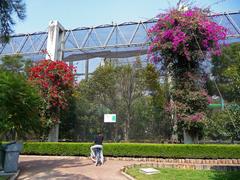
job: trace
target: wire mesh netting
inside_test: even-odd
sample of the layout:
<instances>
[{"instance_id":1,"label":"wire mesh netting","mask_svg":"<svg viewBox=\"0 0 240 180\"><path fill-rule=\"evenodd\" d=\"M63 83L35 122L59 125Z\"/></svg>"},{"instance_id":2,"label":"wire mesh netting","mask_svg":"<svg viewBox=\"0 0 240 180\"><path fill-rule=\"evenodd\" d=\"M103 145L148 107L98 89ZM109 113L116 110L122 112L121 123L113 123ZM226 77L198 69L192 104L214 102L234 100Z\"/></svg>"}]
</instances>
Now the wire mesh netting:
<instances>
[{"instance_id":1,"label":"wire mesh netting","mask_svg":"<svg viewBox=\"0 0 240 180\"><path fill-rule=\"evenodd\" d=\"M58 50L64 52L63 60L67 62L76 61L82 61L89 60L89 70L92 72L100 65L101 59L110 58L121 59L134 57L143 55L147 53L148 41L147 30L156 23L156 19L152 19L150 20L141 22L130 22L119 24L110 24L93 27L83 27L70 30L65 30L64 43L64 48ZM48 32L39 32L37 33L13 35L9 43L5 44L0 44L0 57L7 55L19 54L27 57L33 60L38 60L45 57L40 53L47 48L47 44ZM230 43L239 41L240 35L240 30L239 26L240 22L240 12L234 12L228 13L215 14L210 17L217 23L228 28L228 37L227 42ZM86 71L81 68L84 65L82 65L76 69L82 69L80 73L82 77ZM74 63L78 65L83 63Z\"/></svg>"}]
</instances>

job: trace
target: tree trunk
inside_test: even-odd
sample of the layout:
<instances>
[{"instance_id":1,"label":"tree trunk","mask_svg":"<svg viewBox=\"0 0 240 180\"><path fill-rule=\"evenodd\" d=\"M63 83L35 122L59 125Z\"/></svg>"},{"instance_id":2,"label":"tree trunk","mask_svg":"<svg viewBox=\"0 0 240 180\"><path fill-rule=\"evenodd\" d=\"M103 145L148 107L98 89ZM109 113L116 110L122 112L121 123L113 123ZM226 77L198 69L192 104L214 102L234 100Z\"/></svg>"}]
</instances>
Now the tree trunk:
<instances>
[{"instance_id":1,"label":"tree trunk","mask_svg":"<svg viewBox=\"0 0 240 180\"><path fill-rule=\"evenodd\" d=\"M129 119L127 118L125 122L124 133L124 140L127 141L129 140Z\"/></svg>"},{"instance_id":2,"label":"tree trunk","mask_svg":"<svg viewBox=\"0 0 240 180\"><path fill-rule=\"evenodd\" d=\"M128 136L128 120L126 120L124 128L124 140L127 141L128 141L129 137Z\"/></svg>"},{"instance_id":3,"label":"tree trunk","mask_svg":"<svg viewBox=\"0 0 240 180\"><path fill-rule=\"evenodd\" d=\"M58 142L59 134L59 124L57 124L53 126L50 131L48 137L48 142Z\"/></svg>"},{"instance_id":4,"label":"tree trunk","mask_svg":"<svg viewBox=\"0 0 240 180\"><path fill-rule=\"evenodd\" d=\"M185 129L184 132L184 144L198 144L199 143L198 139L198 135L193 136L189 134Z\"/></svg>"},{"instance_id":5,"label":"tree trunk","mask_svg":"<svg viewBox=\"0 0 240 180\"><path fill-rule=\"evenodd\" d=\"M129 134L130 120L130 115L128 112L127 117L127 118L125 122L124 133L124 140L127 141L129 140Z\"/></svg>"},{"instance_id":6,"label":"tree trunk","mask_svg":"<svg viewBox=\"0 0 240 180\"><path fill-rule=\"evenodd\" d=\"M118 125L116 121L114 131L115 131L114 134L114 140L117 142L121 141L120 140L118 133Z\"/></svg>"}]
</instances>

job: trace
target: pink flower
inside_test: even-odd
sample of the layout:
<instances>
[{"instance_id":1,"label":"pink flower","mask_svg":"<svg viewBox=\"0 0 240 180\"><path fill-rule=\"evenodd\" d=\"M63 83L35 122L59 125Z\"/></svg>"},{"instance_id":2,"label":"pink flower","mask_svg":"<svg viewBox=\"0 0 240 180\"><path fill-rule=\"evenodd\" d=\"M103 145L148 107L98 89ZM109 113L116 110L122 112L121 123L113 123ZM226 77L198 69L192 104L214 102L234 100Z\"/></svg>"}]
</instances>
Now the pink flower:
<instances>
[{"instance_id":1,"label":"pink flower","mask_svg":"<svg viewBox=\"0 0 240 180\"><path fill-rule=\"evenodd\" d=\"M194 114L189 116L189 119L194 122L201 121L203 120L204 116L204 114L202 113L196 113Z\"/></svg>"},{"instance_id":2,"label":"pink flower","mask_svg":"<svg viewBox=\"0 0 240 180\"><path fill-rule=\"evenodd\" d=\"M155 59L169 61L169 57L178 56L185 56L189 60L203 60L202 54L207 55L207 51L215 55L220 55L220 46L219 41L225 40L227 32L225 28L219 25L208 18L208 14L203 13L202 9L194 8L184 12L174 9L165 14L161 14L158 16L158 20L156 24L148 31L148 35L150 40L150 46L147 52L153 56L159 56L159 58L153 58Z\"/></svg>"},{"instance_id":3,"label":"pink flower","mask_svg":"<svg viewBox=\"0 0 240 180\"><path fill-rule=\"evenodd\" d=\"M207 97L208 101L208 104L211 104L213 101L212 97L210 96Z\"/></svg>"}]
</instances>

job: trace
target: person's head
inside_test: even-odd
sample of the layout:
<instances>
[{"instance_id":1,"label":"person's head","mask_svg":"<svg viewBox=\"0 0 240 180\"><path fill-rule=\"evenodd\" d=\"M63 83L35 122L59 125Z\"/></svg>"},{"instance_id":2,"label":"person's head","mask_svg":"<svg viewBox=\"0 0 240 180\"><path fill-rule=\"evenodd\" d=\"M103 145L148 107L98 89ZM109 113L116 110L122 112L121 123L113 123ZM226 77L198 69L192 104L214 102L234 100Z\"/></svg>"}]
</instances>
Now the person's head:
<instances>
[{"instance_id":1,"label":"person's head","mask_svg":"<svg viewBox=\"0 0 240 180\"><path fill-rule=\"evenodd\" d=\"M99 136L103 136L103 135L102 131L98 130L100 131L97 131L97 135Z\"/></svg>"}]
</instances>

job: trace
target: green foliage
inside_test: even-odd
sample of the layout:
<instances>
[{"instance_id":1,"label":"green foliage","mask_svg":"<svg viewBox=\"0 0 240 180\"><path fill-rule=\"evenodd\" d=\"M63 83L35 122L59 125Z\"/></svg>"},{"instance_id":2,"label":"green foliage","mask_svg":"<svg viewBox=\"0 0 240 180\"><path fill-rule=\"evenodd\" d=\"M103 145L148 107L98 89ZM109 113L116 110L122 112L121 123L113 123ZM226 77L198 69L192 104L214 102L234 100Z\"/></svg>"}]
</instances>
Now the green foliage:
<instances>
[{"instance_id":1,"label":"green foliage","mask_svg":"<svg viewBox=\"0 0 240 180\"><path fill-rule=\"evenodd\" d=\"M177 131L179 140L183 140L183 131L185 131L193 137L200 139L202 138L204 130L204 122L206 118L206 114L208 105L208 97L207 93L202 86L199 75L189 73L182 77L181 82L175 82L175 87L172 88L172 98L166 109L170 114L170 115L174 114L177 121Z\"/></svg>"},{"instance_id":2,"label":"green foliage","mask_svg":"<svg viewBox=\"0 0 240 180\"><path fill-rule=\"evenodd\" d=\"M76 109L78 116L76 121L75 130L78 130L78 134L74 133L78 136L78 139L84 140L93 141L94 137L96 134L98 129L104 130L105 139L115 139L114 131L115 127L103 124L103 119L104 113L115 113L119 102L117 94L116 85L117 84L116 79L116 68L112 65L107 63L103 66L97 68L92 77L87 80L84 80L79 83L79 87L75 93L76 103Z\"/></svg>"},{"instance_id":3,"label":"green foliage","mask_svg":"<svg viewBox=\"0 0 240 180\"><path fill-rule=\"evenodd\" d=\"M207 158L211 159L224 158L240 158L240 145L194 145L172 144L148 144L126 143L104 143L104 156L125 157L151 157L174 158ZM25 142L24 147L23 154L27 154L50 155L57 155L80 156L89 156L91 143L52 143L30 142Z\"/></svg>"},{"instance_id":4,"label":"green foliage","mask_svg":"<svg viewBox=\"0 0 240 180\"><path fill-rule=\"evenodd\" d=\"M39 123L38 108L41 100L36 90L31 86L28 83L23 75L17 73L13 73L5 71L0 71L0 110L1 108L0 115L0 132L2 133L7 132L12 130L16 132L18 136L22 136L27 133L33 130L37 130L39 127Z\"/></svg>"},{"instance_id":5,"label":"green foliage","mask_svg":"<svg viewBox=\"0 0 240 180\"><path fill-rule=\"evenodd\" d=\"M229 140L229 139L233 141L235 140L239 140L240 138L240 109L238 105L229 105L231 106L227 106L224 111L213 111L210 115L206 122L206 136L212 139L217 140Z\"/></svg>"},{"instance_id":6,"label":"green foliage","mask_svg":"<svg viewBox=\"0 0 240 180\"><path fill-rule=\"evenodd\" d=\"M90 148L91 144L89 143L63 143L45 142L47 143L39 142L41 143L35 142L28 142L24 143L24 148L22 153L25 154L29 154L48 155L63 155L61 156L67 155L71 156L75 155L82 156L88 156L90 152Z\"/></svg>"},{"instance_id":7,"label":"green foliage","mask_svg":"<svg viewBox=\"0 0 240 180\"><path fill-rule=\"evenodd\" d=\"M134 140L136 141L140 141L144 139L154 139L154 134L155 136L154 130L154 126L151 125L154 124L154 119L155 121L152 105L152 101L151 97L148 98L144 97L143 98L139 98L134 104L133 108L132 109L132 117L133 119L130 124L131 129L129 133L129 138Z\"/></svg>"},{"instance_id":8,"label":"green foliage","mask_svg":"<svg viewBox=\"0 0 240 180\"><path fill-rule=\"evenodd\" d=\"M32 64L33 63L29 60L24 59L22 56L18 55L15 55L11 56L5 56L2 58L1 59L0 70L8 71L10 72L17 73L21 73L25 75L27 75L27 70Z\"/></svg>"},{"instance_id":9,"label":"green foliage","mask_svg":"<svg viewBox=\"0 0 240 180\"><path fill-rule=\"evenodd\" d=\"M167 98L168 94L167 93L169 88L167 83L166 80L160 84L160 81L162 81L160 74L157 69L153 64L148 64L144 70L144 74L146 90L149 94L150 101L148 106L151 107L151 116L149 113L149 117L153 118L148 122L154 124L152 130L152 134L154 137L154 139L169 139L171 135L172 131L172 123L167 113L164 113L164 107L167 102Z\"/></svg>"},{"instance_id":10,"label":"green foliage","mask_svg":"<svg viewBox=\"0 0 240 180\"><path fill-rule=\"evenodd\" d=\"M146 138L155 139L159 138L160 134L165 137L169 128L169 126L162 121L167 121L162 115L164 100L163 88L159 82L159 74L153 65L147 65L146 68L142 66L138 59L137 62L132 65L115 66L115 64L107 63L103 66L98 67L91 77L87 80L80 81L76 94L76 111L78 115L74 121L76 122L74 130L76 137L78 129L78 135L81 140L92 140L98 128L102 129L104 132L105 139L113 141L118 141L124 138L126 140L129 138L133 140L141 140ZM103 118L105 113L117 113L117 122L113 124L103 124ZM139 129L143 129L140 132Z\"/></svg>"},{"instance_id":11,"label":"green foliage","mask_svg":"<svg viewBox=\"0 0 240 180\"><path fill-rule=\"evenodd\" d=\"M147 175L139 172L140 170L140 166L139 168L138 166L133 168L127 169L127 173L138 180L147 180L145 179L152 180L176 180L174 179L181 180L198 180L202 179L207 180L231 180L238 179L240 175L240 171L227 171L207 170L199 170L185 169L165 168L156 168L160 170L161 171L157 174L151 175Z\"/></svg>"},{"instance_id":12,"label":"green foliage","mask_svg":"<svg viewBox=\"0 0 240 180\"><path fill-rule=\"evenodd\" d=\"M213 66L212 71L214 77L217 85L226 103L225 110L221 112L216 111L212 111L209 115L209 117L206 123L207 129L206 134L208 138L224 140L239 140L240 136L240 112L238 104L240 103L240 90L239 92L240 86L240 43L233 43L228 46L223 47L222 51L222 55L219 57L213 57L212 62ZM218 91L216 88L214 81L209 80L208 85L208 89L211 95L219 95Z\"/></svg>"},{"instance_id":13,"label":"green foliage","mask_svg":"<svg viewBox=\"0 0 240 180\"><path fill-rule=\"evenodd\" d=\"M5 176L0 176L0 180L7 180L11 177L9 176L3 175Z\"/></svg>"},{"instance_id":14,"label":"green foliage","mask_svg":"<svg viewBox=\"0 0 240 180\"><path fill-rule=\"evenodd\" d=\"M9 40L9 36L13 31L13 27L15 23L13 17L17 17L18 19L23 20L25 17L25 2L24 4L22 0L1 0L0 3L0 42L8 42Z\"/></svg>"},{"instance_id":15,"label":"green foliage","mask_svg":"<svg viewBox=\"0 0 240 180\"><path fill-rule=\"evenodd\" d=\"M224 47L222 51L222 55L219 57L214 57L212 61L213 65L213 67L212 71L218 85L221 93L222 93L224 99L231 102L233 101L239 103L240 101L240 90L239 92L240 86L240 43L233 43L228 46ZM214 88L215 94L217 94L218 96L216 88Z\"/></svg>"},{"instance_id":16,"label":"green foliage","mask_svg":"<svg viewBox=\"0 0 240 180\"><path fill-rule=\"evenodd\" d=\"M77 139L74 136L75 128L77 125L78 114L77 113L77 100L81 100L72 96L71 96L67 98L68 103L68 107L67 108L65 111L60 111L60 128L59 133L60 131L59 137L60 139L64 139L68 140L72 139L73 140ZM80 132L79 130L76 132ZM82 103L81 101L79 102Z\"/></svg>"},{"instance_id":17,"label":"green foliage","mask_svg":"<svg viewBox=\"0 0 240 180\"><path fill-rule=\"evenodd\" d=\"M214 112L211 116L211 117L207 119L206 124L206 135L212 139L217 140L225 140L229 138L230 138L229 130L227 129L226 128L227 124L231 121L229 121L229 117L227 111L222 111L218 112Z\"/></svg>"},{"instance_id":18,"label":"green foliage","mask_svg":"<svg viewBox=\"0 0 240 180\"><path fill-rule=\"evenodd\" d=\"M163 108L165 101L166 101L165 96L164 90L162 84L161 86L159 82L160 76L160 75L156 68L153 64L148 64L144 70L145 85L147 90L148 90L153 97L153 102L156 107Z\"/></svg>"}]
</instances>

